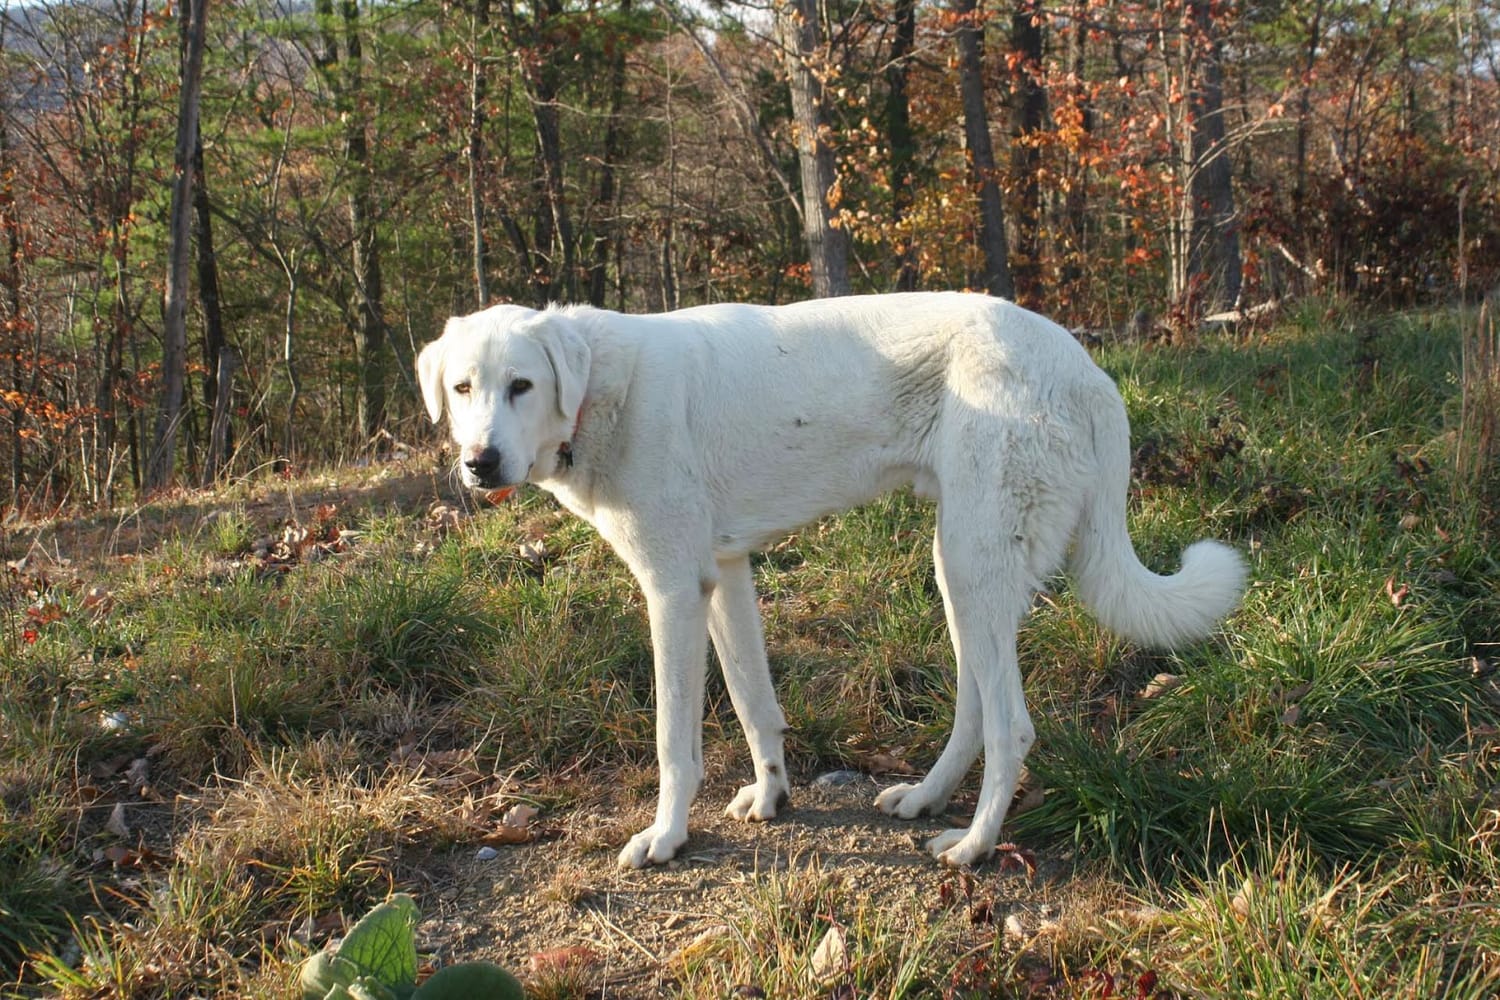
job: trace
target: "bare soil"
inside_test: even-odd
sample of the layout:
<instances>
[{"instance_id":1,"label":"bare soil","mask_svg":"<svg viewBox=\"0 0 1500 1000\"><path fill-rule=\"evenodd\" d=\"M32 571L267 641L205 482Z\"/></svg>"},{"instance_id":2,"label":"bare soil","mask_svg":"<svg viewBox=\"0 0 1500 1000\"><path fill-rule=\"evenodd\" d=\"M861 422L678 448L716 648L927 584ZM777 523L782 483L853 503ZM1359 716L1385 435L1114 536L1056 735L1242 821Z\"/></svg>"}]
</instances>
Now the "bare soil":
<instances>
[{"instance_id":1,"label":"bare soil","mask_svg":"<svg viewBox=\"0 0 1500 1000\"><path fill-rule=\"evenodd\" d=\"M650 822L654 802L649 794L625 802L623 813L610 812L607 803L578 809L560 820L565 833L532 843L498 848L495 857L481 861L472 847L433 857L420 867L431 883L420 899L426 915L419 942L445 962L480 959L496 962L525 978L542 974L558 959L572 959L589 996L633 998L676 996L677 960L685 948L719 934L733 934L736 920L744 921L758 880L813 866L848 899L863 902L915 926L950 908L968 905L957 874L938 865L923 848L924 841L947 826L968 823L965 815L907 822L888 817L873 807L878 781L862 776L844 785L794 784L792 806L770 823L749 824L721 814L736 785L724 779L703 790L692 811L690 839L673 863L637 871L618 871L614 854L632 832ZM1070 865L1063 859L1041 859L1035 872L1004 873L992 862L969 881L983 881L984 925L997 927L1011 913L1029 932L1060 915Z\"/></svg>"}]
</instances>

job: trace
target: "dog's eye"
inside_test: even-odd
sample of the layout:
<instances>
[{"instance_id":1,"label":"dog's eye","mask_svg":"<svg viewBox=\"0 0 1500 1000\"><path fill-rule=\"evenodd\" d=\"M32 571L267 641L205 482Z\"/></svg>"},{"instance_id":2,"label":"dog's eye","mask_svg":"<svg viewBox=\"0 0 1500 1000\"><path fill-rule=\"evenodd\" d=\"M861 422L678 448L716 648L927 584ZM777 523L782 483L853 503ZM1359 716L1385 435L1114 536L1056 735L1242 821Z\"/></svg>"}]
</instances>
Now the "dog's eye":
<instances>
[{"instance_id":1,"label":"dog's eye","mask_svg":"<svg viewBox=\"0 0 1500 1000\"><path fill-rule=\"evenodd\" d=\"M533 387L533 383L529 380L522 378L517 378L510 383L509 388L509 398L513 400L527 392Z\"/></svg>"},{"instance_id":2,"label":"dog's eye","mask_svg":"<svg viewBox=\"0 0 1500 1000\"><path fill-rule=\"evenodd\" d=\"M465 380L454 385L452 391L459 395L468 395L471 389L471 385L469 381Z\"/></svg>"}]
</instances>

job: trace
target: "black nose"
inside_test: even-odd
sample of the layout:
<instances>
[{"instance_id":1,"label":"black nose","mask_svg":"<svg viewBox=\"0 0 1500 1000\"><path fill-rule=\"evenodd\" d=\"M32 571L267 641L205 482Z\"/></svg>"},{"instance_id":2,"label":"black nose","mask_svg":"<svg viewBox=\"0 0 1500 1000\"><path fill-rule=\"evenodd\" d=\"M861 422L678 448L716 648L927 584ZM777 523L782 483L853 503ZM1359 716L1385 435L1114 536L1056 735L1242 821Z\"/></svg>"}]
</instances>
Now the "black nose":
<instances>
[{"instance_id":1,"label":"black nose","mask_svg":"<svg viewBox=\"0 0 1500 1000\"><path fill-rule=\"evenodd\" d=\"M486 447L479 450L469 452L464 460L464 465L477 480L483 482L493 477L498 471L500 464L500 454L497 448L491 447Z\"/></svg>"}]
</instances>

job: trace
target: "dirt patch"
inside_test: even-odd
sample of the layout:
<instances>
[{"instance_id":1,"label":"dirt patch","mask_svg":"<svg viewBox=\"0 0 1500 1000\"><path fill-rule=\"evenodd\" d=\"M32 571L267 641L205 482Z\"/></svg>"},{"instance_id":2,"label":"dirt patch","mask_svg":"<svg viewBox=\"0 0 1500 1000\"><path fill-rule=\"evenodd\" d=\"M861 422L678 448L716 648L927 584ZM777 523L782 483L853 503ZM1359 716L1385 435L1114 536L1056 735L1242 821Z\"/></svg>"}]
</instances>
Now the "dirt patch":
<instances>
[{"instance_id":1,"label":"dirt patch","mask_svg":"<svg viewBox=\"0 0 1500 1000\"><path fill-rule=\"evenodd\" d=\"M395 510L408 513L428 508L434 501L469 502L467 491L459 489L450 474L451 464L445 452L433 450L412 453L358 468L343 467L325 474L308 474L284 480L269 476L214 490L175 490L142 504L92 512L66 511L45 519L8 518L0 535L0 556L10 563L25 560L33 567L49 568L54 576L86 575L111 562L156 552L166 540L199 538L210 530L214 519L234 510L259 528L311 520L320 508Z\"/></svg>"},{"instance_id":2,"label":"dirt patch","mask_svg":"<svg viewBox=\"0 0 1500 1000\"><path fill-rule=\"evenodd\" d=\"M792 807L771 823L749 824L724 817L720 811L735 789L726 782L704 789L692 811L691 838L673 863L639 871L619 871L614 854L632 832L650 822L652 803L648 795L616 814L599 807L583 807L561 820L567 834L530 844L501 848L492 860L478 860L472 847L431 858L421 869L430 882L420 899L425 915L421 943L445 961L486 958L527 977L549 955L585 955L584 983L589 996L656 997L676 995L676 958L690 945L716 933L734 934L761 880L811 865L849 897L916 924L964 902L954 897L959 875L936 864L921 845L948 825L967 823L967 817L953 816L907 822L884 816L872 804L880 785L867 777L830 788L806 783L794 786ZM1061 859L1044 859L1032 873L1000 874L993 863L980 871L988 899L999 900L1008 912L1027 912L1031 924L1058 914L1053 889L1071 868Z\"/></svg>"}]
</instances>

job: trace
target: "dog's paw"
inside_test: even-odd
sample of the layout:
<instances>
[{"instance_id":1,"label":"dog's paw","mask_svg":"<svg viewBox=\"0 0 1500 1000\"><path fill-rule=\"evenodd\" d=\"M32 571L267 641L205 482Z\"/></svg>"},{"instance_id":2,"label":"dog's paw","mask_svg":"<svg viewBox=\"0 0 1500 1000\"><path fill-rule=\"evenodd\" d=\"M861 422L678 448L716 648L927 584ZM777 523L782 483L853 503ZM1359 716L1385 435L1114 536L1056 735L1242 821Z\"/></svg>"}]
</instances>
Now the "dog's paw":
<instances>
[{"instance_id":1,"label":"dog's paw","mask_svg":"<svg viewBox=\"0 0 1500 1000\"><path fill-rule=\"evenodd\" d=\"M926 846L935 859L944 866L957 868L975 865L987 859L994 851L994 844L987 845L972 836L969 829L949 829L930 839Z\"/></svg>"},{"instance_id":2,"label":"dog's paw","mask_svg":"<svg viewBox=\"0 0 1500 1000\"><path fill-rule=\"evenodd\" d=\"M761 822L773 819L789 801L789 791L784 781L778 782L761 782L741 787L738 792L725 809L725 815L744 821Z\"/></svg>"},{"instance_id":3,"label":"dog's paw","mask_svg":"<svg viewBox=\"0 0 1500 1000\"><path fill-rule=\"evenodd\" d=\"M941 813L946 806L946 799L937 799L920 784L902 783L885 789L877 795L875 802L876 808L889 815L903 819L912 819Z\"/></svg>"},{"instance_id":4,"label":"dog's paw","mask_svg":"<svg viewBox=\"0 0 1500 1000\"><path fill-rule=\"evenodd\" d=\"M632 837L617 857L617 866L621 869L640 869L652 864L663 864L672 859L687 838L686 831L663 830L654 825Z\"/></svg>"}]
</instances>

